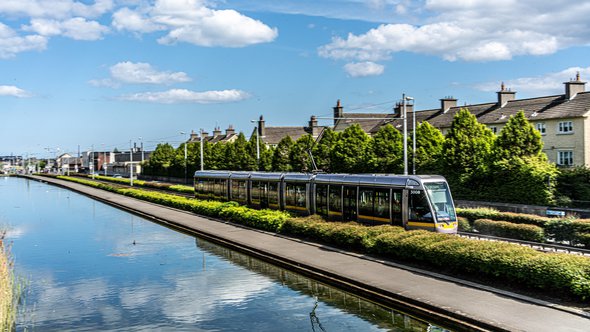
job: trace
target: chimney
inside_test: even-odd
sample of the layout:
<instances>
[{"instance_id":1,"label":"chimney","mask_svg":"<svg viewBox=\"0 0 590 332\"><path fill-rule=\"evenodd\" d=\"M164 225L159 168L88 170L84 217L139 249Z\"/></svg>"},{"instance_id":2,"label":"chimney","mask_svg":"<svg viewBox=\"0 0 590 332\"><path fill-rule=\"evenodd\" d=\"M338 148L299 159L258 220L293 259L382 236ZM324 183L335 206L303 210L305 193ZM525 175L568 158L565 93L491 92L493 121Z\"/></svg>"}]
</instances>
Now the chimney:
<instances>
[{"instance_id":1,"label":"chimney","mask_svg":"<svg viewBox=\"0 0 590 332\"><path fill-rule=\"evenodd\" d=\"M506 89L504 83L505 82L502 82L500 91L497 92L498 100L498 106L500 107L504 107L508 101L514 100L516 92L510 91L510 89Z\"/></svg>"},{"instance_id":2,"label":"chimney","mask_svg":"<svg viewBox=\"0 0 590 332\"><path fill-rule=\"evenodd\" d=\"M571 80L568 82L564 82L565 86L565 96L567 100L570 100L574 98L578 93L586 91L585 90L585 86L586 82L581 81L579 72L577 72L575 80Z\"/></svg>"},{"instance_id":3,"label":"chimney","mask_svg":"<svg viewBox=\"0 0 590 332\"><path fill-rule=\"evenodd\" d=\"M202 131L202 136L203 138L207 138L209 136L208 132L204 131Z\"/></svg>"},{"instance_id":4,"label":"chimney","mask_svg":"<svg viewBox=\"0 0 590 332\"><path fill-rule=\"evenodd\" d=\"M194 132L194 130L192 130L190 136L189 142L195 142L199 141L199 134Z\"/></svg>"},{"instance_id":5,"label":"chimney","mask_svg":"<svg viewBox=\"0 0 590 332\"><path fill-rule=\"evenodd\" d=\"M393 110L394 112L394 118L398 118L402 119L403 117L403 103L401 102L397 102ZM407 104L407 102L405 106L406 110L406 114L411 114L409 113L413 112L413 104Z\"/></svg>"},{"instance_id":6,"label":"chimney","mask_svg":"<svg viewBox=\"0 0 590 332\"><path fill-rule=\"evenodd\" d=\"M235 134L235 130L232 125L228 125L230 126L226 129L226 136L229 136Z\"/></svg>"},{"instance_id":7,"label":"chimney","mask_svg":"<svg viewBox=\"0 0 590 332\"><path fill-rule=\"evenodd\" d=\"M261 137L264 136L265 136L265 122L263 118L263 115L261 115L258 122L258 133Z\"/></svg>"},{"instance_id":8,"label":"chimney","mask_svg":"<svg viewBox=\"0 0 590 332\"><path fill-rule=\"evenodd\" d=\"M339 120L339 119L343 117L343 108L341 105L340 98L339 100L338 98L336 107L333 108L334 126L336 126L336 125Z\"/></svg>"},{"instance_id":9,"label":"chimney","mask_svg":"<svg viewBox=\"0 0 590 332\"><path fill-rule=\"evenodd\" d=\"M309 132L313 137L317 137L318 136L320 131L317 123L317 119L315 115L312 115L308 124L308 128Z\"/></svg>"},{"instance_id":10,"label":"chimney","mask_svg":"<svg viewBox=\"0 0 590 332\"><path fill-rule=\"evenodd\" d=\"M213 137L216 137L221 135L221 132L220 127L215 127L213 133Z\"/></svg>"},{"instance_id":11,"label":"chimney","mask_svg":"<svg viewBox=\"0 0 590 332\"><path fill-rule=\"evenodd\" d=\"M457 105L457 99L449 96L442 99L440 99L441 103L441 111L444 113L446 113L450 108L458 106Z\"/></svg>"}]
</instances>

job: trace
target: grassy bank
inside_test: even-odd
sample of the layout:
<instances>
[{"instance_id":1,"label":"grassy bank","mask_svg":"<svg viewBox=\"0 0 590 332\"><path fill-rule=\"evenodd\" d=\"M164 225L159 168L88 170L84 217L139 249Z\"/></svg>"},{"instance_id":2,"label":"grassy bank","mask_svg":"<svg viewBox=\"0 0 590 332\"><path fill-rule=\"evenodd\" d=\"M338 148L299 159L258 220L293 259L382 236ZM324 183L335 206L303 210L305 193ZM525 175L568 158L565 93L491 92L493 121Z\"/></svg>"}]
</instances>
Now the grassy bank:
<instances>
[{"instance_id":1,"label":"grassy bank","mask_svg":"<svg viewBox=\"0 0 590 332\"><path fill-rule=\"evenodd\" d=\"M393 260L419 264L437 271L492 280L501 284L507 284L553 294L565 294L583 301L590 299L590 258L565 254L545 253L510 243L481 241L462 238L456 236L422 231L405 231L399 227L385 225L372 227L354 223L327 222L316 216L301 218L293 218L283 211L250 209L233 202L206 201L138 189L119 189L105 184L78 178L58 177L62 179L72 181L152 202L265 230L297 237L309 239L339 247L344 249L379 255Z\"/></svg>"},{"instance_id":2,"label":"grassy bank","mask_svg":"<svg viewBox=\"0 0 590 332\"><path fill-rule=\"evenodd\" d=\"M8 249L4 243L4 237L5 231L0 231L0 331L13 331L16 318L17 301L16 301L14 276L12 272L12 263Z\"/></svg>"}]
</instances>

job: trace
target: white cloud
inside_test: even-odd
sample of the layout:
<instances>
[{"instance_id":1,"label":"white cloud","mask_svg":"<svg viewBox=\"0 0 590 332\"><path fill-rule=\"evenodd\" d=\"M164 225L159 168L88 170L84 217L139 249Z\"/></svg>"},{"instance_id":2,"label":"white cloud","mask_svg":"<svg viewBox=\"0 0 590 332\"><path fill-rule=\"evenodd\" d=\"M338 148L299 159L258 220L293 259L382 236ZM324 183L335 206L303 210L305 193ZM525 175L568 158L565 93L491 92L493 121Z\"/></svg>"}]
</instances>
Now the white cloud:
<instances>
[{"instance_id":1,"label":"white cloud","mask_svg":"<svg viewBox=\"0 0 590 332\"><path fill-rule=\"evenodd\" d=\"M21 16L37 18L43 18L66 19L75 16L81 16L87 18L94 17L98 17L113 9L113 0L95 0L93 4L89 5L81 1L65 0L2 0L0 3L0 13L15 16Z\"/></svg>"},{"instance_id":2,"label":"white cloud","mask_svg":"<svg viewBox=\"0 0 590 332\"><path fill-rule=\"evenodd\" d=\"M147 63L135 63L127 61L118 63L110 67L110 73L111 77L107 79L91 80L90 84L97 86L117 87L123 84L162 84L167 85L177 83L189 82L191 79L186 73L182 72L159 71Z\"/></svg>"},{"instance_id":3,"label":"white cloud","mask_svg":"<svg viewBox=\"0 0 590 332\"><path fill-rule=\"evenodd\" d=\"M520 92L533 95L546 94L562 94L564 91L563 83L575 78L577 73L580 73L581 79L590 78L590 67L570 67L559 72L549 73L541 76L517 78L510 80L506 80L504 83L506 87L514 91ZM500 86L500 82L486 82L475 85L476 89L489 92L498 91Z\"/></svg>"},{"instance_id":4,"label":"white cloud","mask_svg":"<svg viewBox=\"0 0 590 332\"><path fill-rule=\"evenodd\" d=\"M224 103L240 101L249 98L249 94L243 91L234 89L230 90L212 91L199 92L183 89L173 89L163 92L147 92L125 95L120 97L121 100L168 104L183 103L196 103L201 104L220 103Z\"/></svg>"},{"instance_id":5,"label":"white cloud","mask_svg":"<svg viewBox=\"0 0 590 332\"><path fill-rule=\"evenodd\" d=\"M0 58L10 58L16 56L18 53L33 50L40 51L46 49L47 40L44 36L36 35L29 35L21 37L9 27L1 23L0 24Z\"/></svg>"},{"instance_id":6,"label":"white cloud","mask_svg":"<svg viewBox=\"0 0 590 332\"><path fill-rule=\"evenodd\" d=\"M15 86L1 85L0 86L0 96L9 96L21 98L25 98L32 97L32 94L26 91Z\"/></svg>"},{"instance_id":7,"label":"white cloud","mask_svg":"<svg viewBox=\"0 0 590 332\"><path fill-rule=\"evenodd\" d=\"M35 19L31 20L30 25L23 27L23 30L35 32L44 36L51 36L62 35L77 40L85 40L89 41L102 39L103 35L110 30L96 21L87 21L85 18L77 17L62 21L43 19Z\"/></svg>"},{"instance_id":8,"label":"white cloud","mask_svg":"<svg viewBox=\"0 0 590 332\"><path fill-rule=\"evenodd\" d=\"M412 24L393 23L383 24L364 33L334 37L330 43L318 48L319 56L338 60L357 61L379 61L390 59L396 52L410 52L437 56L449 61L492 61L509 60L516 56L542 55L551 54L565 48L577 45L585 46L590 44L590 21L586 20L590 13L590 3L577 3L566 0L557 0L549 2L541 2L534 0L500 0L493 2L485 0L427 0L421 8L411 7L409 12L405 1L398 2L398 14L412 15L418 23ZM377 5L383 2L375 0Z\"/></svg>"},{"instance_id":9,"label":"white cloud","mask_svg":"<svg viewBox=\"0 0 590 332\"><path fill-rule=\"evenodd\" d=\"M113 15L113 26L119 30L125 30L137 33L147 33L159 30L169 31L166 35L158 40L159 43L168 45L183 42L201 46L243 47L249 45L273 41L278 35L277 28L271 28L260 21L253 19L234 10L216 10L206 7L204 1L194 0L157 0L154 6L137 8L133 10L129 8L122 8Z\"/></svg>"},{"instance_id":10,"label":"white cloud","mask_svg":"<svg viewBox=\"0 0 590 332\"><path fill-rule=\"evenodd\" d=\"M352 77L357 77L376 76L381 75L384 71L384 66L373 62L360 62L358 63L349 63L344 66L345 71Z\"/></svg>"}]
</instances>

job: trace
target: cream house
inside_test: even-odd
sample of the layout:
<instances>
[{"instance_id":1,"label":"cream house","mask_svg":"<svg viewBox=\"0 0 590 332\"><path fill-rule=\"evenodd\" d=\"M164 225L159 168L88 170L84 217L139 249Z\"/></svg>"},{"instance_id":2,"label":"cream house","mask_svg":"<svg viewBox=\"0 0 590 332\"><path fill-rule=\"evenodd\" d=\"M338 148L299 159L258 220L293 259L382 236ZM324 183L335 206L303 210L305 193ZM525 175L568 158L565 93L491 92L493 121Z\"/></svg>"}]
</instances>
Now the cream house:
<instances>
[{"instance_id":1,"label":"cream house","mask_svg":"<svg viewBox=\"0 0 590 332\"><path fill-rule=\"evenodd\" d=\"M590 166L590 107L590 92L585 91L586 82L582 82L578 74L575 79L564 83L565 89L564 94L516 100L516 92L509 90L502 84L496 101L488 103L457 106L457 99L450 97L441 99L441 108L416 111L416 123L426 121L446 134L450 128L454 116L460 109L465 108L475 115L480 123L485 124L495 133L499 133L510 117L520 111L524 111L526 117L541 133L544 145L543 151L551 162L564 167L579 165L585 165ZM353 123L359 123L367 133L372 134L378 131L381 126L391 124L398 129L402 130L402 120L399 116L401 105L397 106L394 114L362 114L362 121L361 115L344 113L339 102L334 109L335 131L342 131ZM408 106L408 130L412 131L412 108ZM376 120L370 121L371 116Z\"/></svg>"}]
</instances>

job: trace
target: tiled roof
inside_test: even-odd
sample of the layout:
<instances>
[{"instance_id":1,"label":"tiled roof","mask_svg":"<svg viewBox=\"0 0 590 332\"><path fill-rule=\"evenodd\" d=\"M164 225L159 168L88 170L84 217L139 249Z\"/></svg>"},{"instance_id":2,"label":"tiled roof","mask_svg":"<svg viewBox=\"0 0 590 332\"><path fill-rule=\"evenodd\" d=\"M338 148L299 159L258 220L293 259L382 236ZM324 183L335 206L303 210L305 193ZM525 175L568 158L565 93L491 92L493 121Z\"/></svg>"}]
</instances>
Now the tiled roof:
<instances>
[{"instance_id":1,"label":"tiled roof","mask_svg":"<svg viewBox=\"0 0 590 332\"><path fill-rule=\"evenodd\" d=\"M288 136L295 141L304 135L309 134L308 127L265 127L265 133L263 137L261 136L262 141L268 144L275 145L279 143L284 137ZM321 132L324 127L320 126L318 128L318 132Z\"/></svg>"},{"instance_id":2,"label":"tiled roof","mask_svg":"<svg viewBox=\"0 0 590 332\"><path fill-rule=\"evenodd\" d=\"M339 119L336 124L334 128L335 131L342 131L344 130L353 124L359 124L364 132L371 132L374 128L379 126L387 120L384 118L391 118L394 116L391 114L375 113L344 113L343 115L344 119Z\"/></svg>"}]
</instances>

